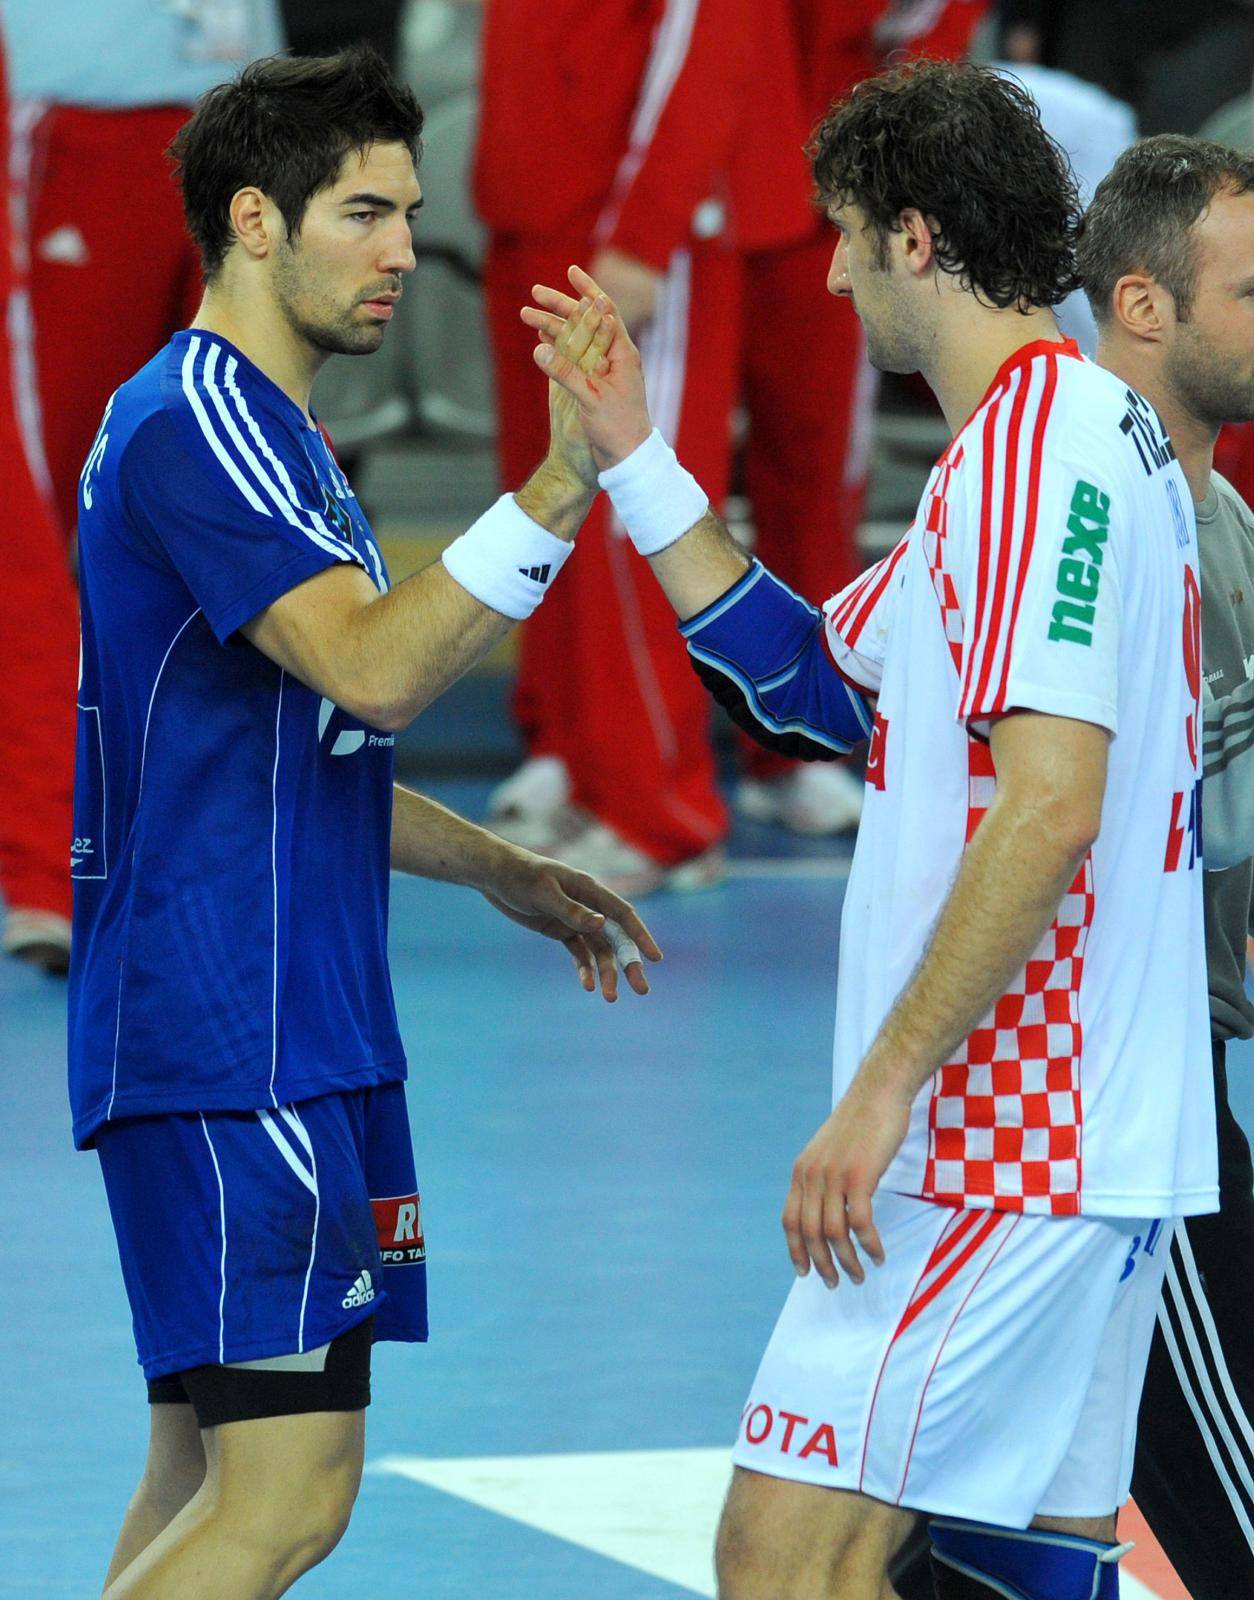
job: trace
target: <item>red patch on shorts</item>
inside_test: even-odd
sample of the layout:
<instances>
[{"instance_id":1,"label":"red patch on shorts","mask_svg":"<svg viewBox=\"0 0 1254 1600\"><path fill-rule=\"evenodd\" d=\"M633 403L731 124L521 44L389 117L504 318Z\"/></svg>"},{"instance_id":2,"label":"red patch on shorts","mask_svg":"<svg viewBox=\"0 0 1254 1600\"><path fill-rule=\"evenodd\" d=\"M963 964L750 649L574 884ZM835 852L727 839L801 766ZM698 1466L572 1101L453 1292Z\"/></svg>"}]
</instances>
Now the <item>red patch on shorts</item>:
<instances>
[{"instance_id":1,"label":"red patch on shorts","mask_svg":"<svg viewBox=\"0 0 1254 1600\"><path fill-rule=\"evenodd\" d=\"M426 1261L425 1241L423 1236L419 1195L415 1192L407 1196L370 1200L377 1232L379 1249L383 1266L393 1266L420 1264Z\"/></svg>"}]
</instances>

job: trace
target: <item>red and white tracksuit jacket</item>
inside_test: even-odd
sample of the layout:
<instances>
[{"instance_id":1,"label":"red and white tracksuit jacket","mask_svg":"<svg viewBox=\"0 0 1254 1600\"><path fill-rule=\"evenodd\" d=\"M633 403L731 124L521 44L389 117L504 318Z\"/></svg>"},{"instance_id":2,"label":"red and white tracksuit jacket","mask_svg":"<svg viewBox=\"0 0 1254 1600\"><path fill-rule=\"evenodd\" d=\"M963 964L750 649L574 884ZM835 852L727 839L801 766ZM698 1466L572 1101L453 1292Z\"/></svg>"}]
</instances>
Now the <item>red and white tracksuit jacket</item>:
<instances>
[{"instance_id":1,"label":"red and white tracksuit jacket","mask_svg":"<svg viewBox=\"0 0 1254 1600\"><path fill-rule=\"evenodd\" d=\"M821 597L852 576L852 542L864 465L845 482L856 422L861 347L855 320L823 290L830 245L809 204L811 182L803 151L808 130L830 100L879 64L873 29L889 6L809 0L489 0L484 34L476 203L492 234L485 279L499 401L499 450L504 483L516 487L546 451L547 419L530 351L534 339L517 318L536 280L564 287L566 266L610 245L665 274L658 309L641 340L654 418L717 505L729 488L731 411L742 388L752 416L749 486L766 559L782 573L803 572L802 587ZM581 535L577 557L523 632L516 708L531 752L561 755L571 772L575 799L664 864L679 861L718 840L728 826L708 741L709 710L658 586L599 502ZM905 7L934 30L953 12L975 23L985 0Z\"/></svg>"},{"instance_id":2,"label":"red and white tracksuit jacket","mask_svg":"<svg viewBox=\"0 0 1254 1600\"><path fill-rule=\"evenodd\" d=\"M492 234L486 277L500 413L499 446L503 480L514 487L544 455L548 433L543 388L530 354L534 339L517 317L536 280L566 286L565 267L608 245L647 262L664 276L656 313L641 340L655 419L717 505L726 495L730 461L730 419L738 381L741 261L733 230L731 172L746 142L764 136L753 107L772 71L791 75L793 122L772 130L777 178L757 227L779 242L806 232L808 180L798 153L804 137L785 0L489 0L484 41L476 200ZM709 702L691 671L668 605L644 563L611 523L602 499L581 534L577 556L523 631L517 709L532 752L560 754L571 771L575 798L661 862L677 862L721 839L728 826L708 738Z\"/></svg>"},{"instance_id":3,"label":"red and white tracksuit jacket","mask_svg":"<svg viewBox=\"0 0 1254 1600\"><path fill-rule=\"evenodd\" d=\"M737 171L740 232L746 254L742 396L749 416L743 473L763 562L795 590L817 601L842 589L860 569L856 540L867 488L877 383L865 357L861 326L848 301L832 299L825 285L835 239L822 218L811 208L804 237L779 249L770 239L762 249L752 234L756 203L768 176L755 158L758 146L750 143ZM817 126L832 104L901 53L950 58L963 57L987 6L986 0L790 0L790 17L807 131ZM754 774L770 777L789 763L744 738L740 741L744 766ZM763 128L771 126L770 102L761 109Z\"/></svg>"}]
</instances>

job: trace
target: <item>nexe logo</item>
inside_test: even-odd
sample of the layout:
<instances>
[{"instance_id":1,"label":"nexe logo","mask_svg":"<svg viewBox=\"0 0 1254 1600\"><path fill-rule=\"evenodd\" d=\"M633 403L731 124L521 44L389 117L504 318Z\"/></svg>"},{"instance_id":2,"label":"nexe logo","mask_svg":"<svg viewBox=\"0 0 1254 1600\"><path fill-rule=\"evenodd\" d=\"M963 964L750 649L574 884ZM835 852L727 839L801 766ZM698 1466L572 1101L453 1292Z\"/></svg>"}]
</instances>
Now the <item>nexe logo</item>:
<instances>
[{"instance_id":1,"label":"nexe logo","mask_svg":"<svg viewBox=\"0 0 1254 1600\"><path fill-rule=\"evenodd\" d=\"M1087 482L1079 479L1072 497L1067 525L1068 536L1064 541L1056 582L1059 598L1054 604L1048 636L1051 641L1091 645L1104 551L1109 531L1109 497Z\"/></svg>"}]
</instances>

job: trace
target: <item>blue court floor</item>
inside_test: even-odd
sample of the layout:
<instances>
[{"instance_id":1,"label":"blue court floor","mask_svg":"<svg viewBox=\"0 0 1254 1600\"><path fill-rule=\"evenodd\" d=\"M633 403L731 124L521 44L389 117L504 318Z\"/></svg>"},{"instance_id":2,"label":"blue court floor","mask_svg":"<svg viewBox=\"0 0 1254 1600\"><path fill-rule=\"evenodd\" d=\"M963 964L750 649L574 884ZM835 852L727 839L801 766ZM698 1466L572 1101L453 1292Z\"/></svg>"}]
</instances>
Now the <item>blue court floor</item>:
<instances>
[{"instance_id":1,"label":"blue court floor","mask_svg":"<svg viewBox=\"0 0 1254 1600\"><path fill-rule=\"evenodd\" d=\"M402 879L394 881L392 967L411 1067L410 1095L430 1262L432 1343L378 1350L367 1473L351 1530L328 1564L296 1587L301 1596L382 1600L651 1600L709 1592L708 1541L741 1403L791 1275L777 1221L791 1159L828 1109L830 1032L844 861L839 851L776 859L768 835L746 840L735 874L716 891L647 901L646 913L667 954L649 997L607 1006L577 989L565 952L521 932L469 892ZM63 1078L64 990L11 963L0 965L0 1316L4 1400L0 1420L0 1594L93 1596L143 1455L147 1415L96 1159L71 1150ZM1254 1123L1254 1051L1242 1047L1231 1067L1247 1126ZM439 796L472 810L483 791L441 784Z\"/></svg>"}]
</instances>

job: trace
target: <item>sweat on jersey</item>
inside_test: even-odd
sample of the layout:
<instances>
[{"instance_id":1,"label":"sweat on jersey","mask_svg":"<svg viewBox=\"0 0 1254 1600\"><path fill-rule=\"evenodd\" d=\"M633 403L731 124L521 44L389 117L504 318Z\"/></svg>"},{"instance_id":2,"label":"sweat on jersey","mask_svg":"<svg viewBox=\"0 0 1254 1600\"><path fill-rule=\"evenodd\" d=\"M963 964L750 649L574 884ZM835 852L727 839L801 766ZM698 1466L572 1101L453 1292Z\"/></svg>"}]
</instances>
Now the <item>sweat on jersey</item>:
<instances>
[{"instance_id":1,"label":"sweat on jersey","mask_svg":"<svg viewBox=\"0 0 1254 1600\"><path fill-rule=\"evenodd\" d=\"M1186 482L1159 420L1143 399L1066 343L1038 341L1012 355L931 473L912 527L894 551L829 602L812 630L812 610L757 568L682 629L696 667L764 743L778 743L782 729L810 757L848 747L860 717L859 694L876 699L864 808L842 914L834 1067L834 1099L842 1098L891 1008L918 968L969 844L995 796L997 777L987 736L991 720L1018 709L1091 722L1112 734L1101 828L1045 936L1005 994L916 1096L906 1139L881 1181L884 1188L950 1205L1051 1215L1176 1216L1217 1207L1215 1111L1207 1021L1199 834L1201 657L1197 542ZM776 648L740 627L756 605Z\"/></svg>"},{"instance_id":2,"label":"sweat on jersey","mask_svg":"<svg viewBox=\"0 0 1254 1600\"><path fill-rule=\"evenodd\" d=\"M403 1078L406 1070L386 959L393 736L361 725L247 643L237 630L283 593L336 563L356 563L382 591L388 578L370 530L321 433L285 394L224 339L184 331L112 397L80 480L79 531L82 631L73 848L74 916L69 1005L69 1079L75 1142L85 1146L105 1120L174 1111L254 1109Z\"/></svg>"}]
</instances>

